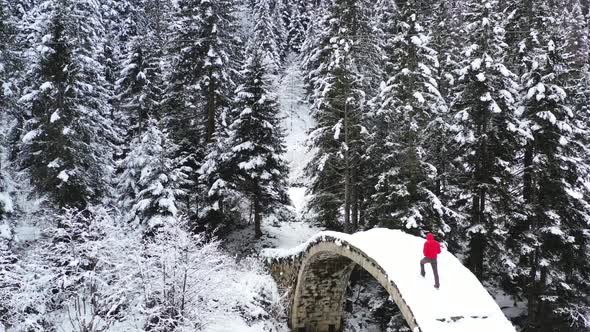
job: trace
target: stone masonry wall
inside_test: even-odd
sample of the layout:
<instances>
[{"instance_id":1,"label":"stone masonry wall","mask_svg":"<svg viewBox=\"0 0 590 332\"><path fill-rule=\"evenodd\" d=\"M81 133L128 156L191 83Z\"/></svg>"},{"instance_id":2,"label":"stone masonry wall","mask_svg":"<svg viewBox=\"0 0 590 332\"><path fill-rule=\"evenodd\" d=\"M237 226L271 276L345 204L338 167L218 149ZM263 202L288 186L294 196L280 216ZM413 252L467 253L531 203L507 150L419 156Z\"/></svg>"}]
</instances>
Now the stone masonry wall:
<instances>
[{"instance_id":1,"label":"stone masonry wall","mask_svg":"<svg viewBox=\"0 0 590 332\"><path fill-rule=\"evenodd\" d=\"M317 332L333 332L340 331L341 327L342 306L343 306L345 292L349 278L355 264L347 258L329 253L323 253L315 256L302 273L301 287L298 291L297 297L293 304L292 314L299 318L304 318L297 321L296 326L290 326L294 331Z\"/></svg>"},{"instance_id":2,"label":"stone masonry wall","mask_svg":"<svg viewBox=\"0 0 590 332\"><path fill-rule=\"evenodd\" d=\"M414 318L411 310L406 304L398 288L388 277L383 269L372 259L356 248L343 243L338 239L325 238L318 242L310 244L306 251L290 257L274 258L269 261L272 275L277 282L280 290L287 293L289 316L289 325L294 332L338 332L341 328L342 309L346 288L352 271L356 264L364 268L386 289L398 306L412 331L421 332Z\"/></svg>"}]
</instances>

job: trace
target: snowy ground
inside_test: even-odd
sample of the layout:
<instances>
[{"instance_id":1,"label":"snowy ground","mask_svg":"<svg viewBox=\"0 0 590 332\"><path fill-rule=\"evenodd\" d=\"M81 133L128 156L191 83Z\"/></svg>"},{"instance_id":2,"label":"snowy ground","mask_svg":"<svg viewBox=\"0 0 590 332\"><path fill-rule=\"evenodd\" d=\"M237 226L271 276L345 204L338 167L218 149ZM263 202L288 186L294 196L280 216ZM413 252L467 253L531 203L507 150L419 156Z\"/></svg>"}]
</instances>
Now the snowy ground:
<instances>
[{"instance_id":1,"label":"snowy ground","mask_svg":"<svg viewBox=\"0 0 590 332\"><path fill-rule=\"evenodd\" d=\"M263 222L262 227L263 237L258 240L254 240L254 230L253 225L248 225L243 229L235 231L226 239L224 247L238 257L256 256L265 248L274 248L286 250L297 246L303 243L323 229L312 226L305 222L284 222L275 224L270 222Z\"/></svg>"},{"instance_id":2,"label":"snowy ground","mask_svg":"<svg viewBox=\"0 0 590 332\"><path fill-rule=\"evenodd\" d=\"M306 241L321 230L304 222L285 222L275 224L271 222L263 222L262 229L264 235L260 240L255 240L254 235L253 225L249 225L245 228L234 232L225 240L224 245L226 250L240 261L258 256L263 248L279 248L285 250L297 246ZM286 325L287 320L286 313L284 309L279 312L275 312L274 316L269 318L269 321L261 321L253 324L247 323L239 317L228 317L216 320L214 324L208 326L207 332L286 332L290 331ZM271 280L272 285L266 285L265 287L273 290L277 289L276 284ZM277 330L269 330L270 325ZM250 288L259 289L264 287L250 287ZM277 295L273 295L271 299L276 299ZM246 281L241 281L245 287ZM276 323L277 319L282 325ZM262 264L261 260L257 261Z\"/></svg>"},{"instance_id":3,"label":"snowy ground","mask_svg":"<svg viewBox=\"0 0 590 332\"><path fill-rule=\"evenodd\" d=\"M277 87L277 91L283 123L283 127L286 133L286 138L287 152L286 157L290 165L290 170L289 181L291 185L289 192L291 199L299 217L302 217L306 200L304 184L306 183L303 172L305 166L311 158L312 154L305 145L308 130L313 124L309 111L309 104L302 98L305 94L303 80L297 59L291 59L286 63L288 64L284 75L280 80Z\"/></svg>"}]
</instances>

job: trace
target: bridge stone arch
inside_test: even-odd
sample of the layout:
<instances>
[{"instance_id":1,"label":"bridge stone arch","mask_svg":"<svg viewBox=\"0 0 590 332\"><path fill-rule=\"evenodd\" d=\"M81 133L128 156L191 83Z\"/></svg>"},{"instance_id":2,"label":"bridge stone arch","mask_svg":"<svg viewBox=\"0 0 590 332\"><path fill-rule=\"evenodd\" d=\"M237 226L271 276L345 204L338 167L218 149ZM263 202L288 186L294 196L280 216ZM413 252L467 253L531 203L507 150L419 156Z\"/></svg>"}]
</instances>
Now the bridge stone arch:
<instances>
[{"instance_id":1,"label":"bridge stone arch","mask_svg":"<svg viewBox=\"0 0 590 332\"><path fill-rule=\"evenodd\" d=\"M516 332L490 295L471 272L462 265L459 260L445 250L439 257L439 264L443 264L447 273L452 275L445 280L441 274L441 291L434 290L430 281L422 285L418 273L423 239L396 230L374 229L369 231L349 235L335 232L321 232L299 247L288 251L270 249L262 253L267 257L271 272L277 283L288 295L288 323L293 332L336 332L341 330L342 313L346 289L353 269L358 265L374 277L386 290L398 307L412 332L459 332L468 331L491 332Z\"/></svg>"},{"instance_id":2,"label":"bridge stone arch","mask_svg":"<svg viewBox=\"0 0 590 332\"><path fill-rule=\"evenodd\" d=\"M417 332L421 331L413 315L411 308L407 305L394 282L389 280L385 271L372 259L361 250L349 244L333 238L325 238L324 240L310 247L302 258L296 282L289 314L290 327L296 332L335 332L341 329L342 313L344 298L351 273L356 265L360 266L375 278L386 290L395 302L412 331Z\"/></svg>"}]
</instances>

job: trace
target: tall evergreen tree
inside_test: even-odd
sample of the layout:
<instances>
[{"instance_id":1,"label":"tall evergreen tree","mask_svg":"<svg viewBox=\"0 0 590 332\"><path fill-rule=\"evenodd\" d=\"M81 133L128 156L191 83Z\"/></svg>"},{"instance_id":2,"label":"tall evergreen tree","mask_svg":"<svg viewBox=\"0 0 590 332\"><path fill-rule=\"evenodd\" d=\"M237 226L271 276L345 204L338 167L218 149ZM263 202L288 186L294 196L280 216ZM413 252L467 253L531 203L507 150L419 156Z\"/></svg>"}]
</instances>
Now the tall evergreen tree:
<instances>
[{"instance_id":1,"label":"tall evergreen tree","mask_svg":"<svg viewBox=\"0 0 590 332\"><path fill-rule=\"evenodd\" d=\"M329 227L349 231L358 228L359 210L357 184L360 177L358 166L361 160L362 139L361 112L366 93L363 89L370 74L364 71L365 56L361 50L366 50L367 40L365 36L368 29L366 13L367 3L363 1L331 1L327 7L318 25L321 30L314 35L310 35L305 47L308 51L303 63L308 72L306 80L310 93L310 98L315 101L312 106L312 115L316 123L310 132L309 145L318 150L306 168L306 173L312 179L309 191L312 195L309 204L314 211L318 222ZM342 208L343 216L339 215Z\"/></svg>"},{"instance_id":2,"label":"tall evergreen tree","mask_svg":"<svg viewBox=\"0 0 590 332\"><path fill-rule=\"evenodd\" d=\"M458 147L462 198L457 201L457 209L465 214L468 219L466 232L469 243L468 265L479 278L484 278L484 264L486 256L493 252L498 256L502 249L489 247L502 243L504 239L493 239L498 234L505 233L503 226L507 220L518 218L518 214L513 214L515 201L511 191L513 187L513 170L517 147L517 125L515 119L516 107L515 98L518 91L517 78L505 65L507 45L504 41L504 30L501 19L498 15L498 2L491 0L486 1L469 1L465 9L463 30L468 35L468 42L462 55L462 63L458 99L454 106L455 125L453 130Z\"/></svg>"},{"instance_id":3,"label":"tall evergreen tree","mask_svg":"<svg viewBox=\"0 0 590 332\"><path fill-rule=\"evenodd\" d=\"M234 81L239 42L235 33L235 0L210 1L183 0L179 2L170 39L171 69L165 94L164 107L167 113L167 124L179 149L177 163L183 167L192 169L191 180L196 184L190 188L186 188L197 201L188 203L191 214L196 214L195 209L202 205L204 199L201 196L203 189L199 184L197 171L200 167L207 152L207 145L212 142L220 116L224 108L229 107L235 86Z\"/></svg>"},{"instance_id":4,"label":"tall evergreen tree","mask_svg":"<svg viewBox=\"0 0 590 332\"><path fill-rule=\"evenodd\" d=\"M378 131L382 134L374 134L373 150L379 153L373 163L378 176L371 211L372 222L410 229L414 232L433 231L443 235L449 231L446 221L450 212L435 194L435 181L438 174L430 146L441 138L434 136L434 128L439 120L447 114L448 108L439 90L436 77L438 65L438 54L429 46L430 36L429 23L422 12L420 4L406 1L400 9L400 15L396 23L397 34L389 37L393 40L387 50L394 53L387 55L392 67L390 71L392 76L382 84L375 111L376 127L372 131Z\"/></svg>"},{"instance_id":5,"label":"tall evergreen tree","mask_svg":"<svg viewBox=\"0 0 590 332\"><path fill-rule=\"evenodd\" d=\"M144 132L149 118L158 118L162 116L159 110L163 96L160 65L161 57L153 50L157 50L156 46L149 42L151 35L147 33L145 36L137 37L133 39L129 48L130 51L128 57L123 63L123 69L121 72L121 78L117 81L118 101L119 107L127 125L127 128L130 135L140 135Z\"/></svg>"},{"instance_id":6,"label":"tall evergreen tree","mask_svg":"<svg viewBox=\"0 0 590 332\"><path fill-rule=\"evenodd\" d=\"M138 27L138 10L133 1L126 0L118 1L113 1L109 0L104 2L103 22L105 29L105 36L103 44L104 49L103 52L105 60L105 65L104 63L106 87L111 91L115 89L116 82L118 78L122 60L125 56L130 39L137 35ZM116 109L116 98L112 98L110 101L113 118L115 117Z\"/></svg>"},{"instance_id":7,"label":"tall evergreen tree","mask_svg":"<svg viewBox=\"0 0 590 332\"><path fill-rule=\"evenodd\" d=\"M286 203L286 184L288 169L284 156L286 150L277 101L270 91L267 73L260 54L256 52L247 62L242 73L243 82L237 90L236 108L233 112L232 122L229 126L227 150L224 158L234 171L229 181L234 183L237 191L250 199L253 206L255 234L258 238L262 235L261 222L263 215L272 212L278 205Z\"/></svg>"},{"instance_id":8,"label":"tall evergreen tree","mask_svg":"<svg viewBox=\"0 0 590 332\"><path fill-rule=\"evenodd\" d=\"M14 225L10 217L14 211L13 200L8 189L8 171L6 163L6 158L9 151L8 147L9 137L5 134L8 127L7 123L11 121L16 113L15 97L17 92L15 79L19 71L17 67L17 49L16 45L17 35L16 18L13 12L12 4L4 0L0 0L0 40L4 41L0 45L0 127L3 131L0 135L0 327L6 322L11 321L13 308L12 295L17 292L22 282L20 276L22 272L19 268L17 255L14 251Z\"/></svg>"},{"instance_id":9,"label":"tall evergreen tree","mask_svg":"<svg viewBox=\"0 0 590 332\"><path fill-rule=\"evenodd\" d=\"M104 72L100 57L103 30L99 3L91 1L48 0L39 5L36 42L44 47L35 46L31 51L36 55L35 63L31 65L26 78L27 83L21 100L28 114L19 148L19 164L28 169L38 188L51 194L58 204L83 206L101 197L105 186L105 160L109 159L105 138L111 131L106 115L109 111L107 102L109 97L105 89Z\"/></svg>"},{"instance_id":10,"label":"tall evergreen tree","mask_svg":"<svg viewBox=\"0 0 590 332\"><path fill-rule=\"evenodd\" d=\"M305 0L296 0L294 1L288 1L286 3L289 7L289 11L290 15L288 23L286 26L287 34L287 47L292 51L299 53L304 42L310 19L311 14L309 6L310 6L309 1Z\"/></svg>"},{"instance_id":11,"label":"tall evergreen tree","mask_svg":"<svg viewBox=\"0 0 590 332\"><path fill-rule=\"evenodd\" d=\"M13 200L7 186L8 175L5 160L7 149L5 149L7 138L4 133L0 133L0 328L3 322L8 322L10 318L11 304L11 295L19 289L21 281L20 274L21 272L17 263L18 258L14 251L14 236L13 223L10 217L14 213ZM0 116L0 128L5 128L6 121L6 113Z\"/></svg>"},{"instance_id":12,"label":"tall evergreen tree","mask_svg":"<svg viewBox=\"0 0 590 332\"><path fill-rule=\"evenodd\" d=\"M279 6L279 2L274 0L257 0L254 5L253 11L254 23L254 28L253 37L251 41L253 43L252 47L263 50L263 59L270 72L275 75L279 73L286 55L285 45L286 47L287 33L282 22L281 10L282 6Z\"/></svg>"},{"instance_id":13,"label":"tall evergreen tree","mask_svg":"<svg viewBox=\"0 0 590 332\"><path fill-rule=\"evenodd\" d=\"M142 228L147 236L153 236L158 229L175 220L179 214L178 200L185 192L180 188L187 176L177 169L171 156L176 149L166 133L162 132L157 121L151 120L146 123L145 132L140 136L136 136L132 143L130 152L124 161L124 171L122 175L122 181L126 189L127 197L123 205L129 212L129 221Z\"/></svg>"},{"instance_id":14,"label":"tall evergreen tree","mask_svg":"<svg viewBox=\"0 0 590 332\"><path fill-rule=\"evenodd\" d=\"M566 93L570 81L568 57L555 13L561 12L556 4L550 1L535 3L521 1L518 9L523 13L518 24L531 32L521 34L520 51L523 92L520 97L522 102L521 127L525 130L522 135L524 142L522 158L522 192L524 221L513 226L509 241L516 260L514 270L510 273L511 281L523 289L528 302L526 329L541 331L550 331L569 328L576 325L584 328L583 317L588 307L589 273L587 223L589 217L588 188L584 183L588 170L588 163L583 158L582 147L576 137L584 131L578 120L581 113L576 110L571 96Z\"/></svg>"},{"instance_id":15,"label":"tall evergreen tree","mask_svg":"<svg viewBox=\"0 0 590 332\"><path fill-rule=\"evenodd\" d=\"M0 45L0 112L5 113L14 113L13 107L16 90L14 79L16 72L16 49L15 45L17 30L15 24L15 18L12 14L11 10L12 8L6 0L0 1L0 38L3 42Z\"/></svg>"}]
</instances>

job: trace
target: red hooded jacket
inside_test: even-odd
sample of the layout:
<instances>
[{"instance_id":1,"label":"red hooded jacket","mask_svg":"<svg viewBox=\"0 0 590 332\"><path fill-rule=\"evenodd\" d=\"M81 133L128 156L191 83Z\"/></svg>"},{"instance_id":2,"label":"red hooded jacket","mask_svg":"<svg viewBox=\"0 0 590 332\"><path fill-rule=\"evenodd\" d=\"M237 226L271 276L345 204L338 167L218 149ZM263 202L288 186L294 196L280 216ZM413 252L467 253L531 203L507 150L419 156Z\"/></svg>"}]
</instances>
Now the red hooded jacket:
<instances>
[{"instance_id":1,"label":"red hooded jacket","mask_svg":"<svg viewBox=\"0 0 590 332\"><path fill-rule=\"evenodd\" d=\"M436 258L439 253L441 252L440 243L434 239L434 235L432 233L428 233L427 236L427 240L424 245L423 252L424 256L430 258Z\"/></svg>"}]
</instances>

